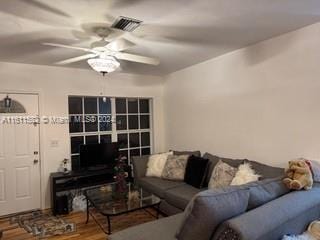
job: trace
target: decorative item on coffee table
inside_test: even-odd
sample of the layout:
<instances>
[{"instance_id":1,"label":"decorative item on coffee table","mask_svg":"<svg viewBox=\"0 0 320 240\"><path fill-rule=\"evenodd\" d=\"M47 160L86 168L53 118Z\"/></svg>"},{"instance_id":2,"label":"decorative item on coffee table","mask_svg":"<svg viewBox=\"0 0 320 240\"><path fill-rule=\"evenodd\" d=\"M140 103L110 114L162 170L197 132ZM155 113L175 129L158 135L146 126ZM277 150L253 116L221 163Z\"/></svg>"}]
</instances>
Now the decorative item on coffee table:
<instances>
[{"instance_id":1,"label":"decorative item on coffee table","mask_svg":"<svg viewBox=\"0 0 320 240\"><path fill-rule=\"evenodd\" d=\"M128 191L128 187L126 179L128 177L128 173L126 171L127 166L126 161L127 161L126 157L122 157L120 156L117 161L117 163L115 167L114 168L115 174L114 178L116 185L116 189L114 193L114 198L117 199L122 199L127 195Z\"/></svg>"},{"instance_id":2,"label":"decorative item on coffee table","mask_svg":"<svg viewBox=\"0 0 320 240\"><path fill-rule=\"evenodd\" d=\"M122 215L130 213L135 211L144 210L150 215L156 218L160 217L159 216L159 206L161 202L160 198L154 195L149 193L138 186L136 186L132 183L128 183L126 188L127 192L119 192L117 187L118 183L114 182L105 185L87 189L83 190L87 200L87 217L86 224L89 220L89 216L91 216L101 229L107 234L111 234L111 218ZM106 217L107 222L107 230L104 223L99 220L98 221L97 215L101 215ZM157 211L155 216L152 212L148 211L148 208L152 208ZM91 207L92 211L89 211Z\"/></svg>"}]
</instances>

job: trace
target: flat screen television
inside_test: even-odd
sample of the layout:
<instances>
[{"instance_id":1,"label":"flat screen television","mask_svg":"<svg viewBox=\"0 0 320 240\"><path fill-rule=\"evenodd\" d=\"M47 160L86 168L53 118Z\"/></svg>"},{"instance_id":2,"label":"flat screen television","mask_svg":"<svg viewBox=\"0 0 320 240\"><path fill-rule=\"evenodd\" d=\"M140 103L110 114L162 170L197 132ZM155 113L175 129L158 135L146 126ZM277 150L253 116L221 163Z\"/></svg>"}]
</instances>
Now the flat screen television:
<instances>
[{"instance_id":1,"label":"flat screen television","mask_svg":"<svg viewBox=\"0 0 320 240\"><path fill-rule=\"evenodd\" d=\"M119 148L118 143L102 143L98 144L92 144L80 145L80 169L97 170L102 169L110 167L113 167L119 154Z\"/></svg>"}]
</instances>

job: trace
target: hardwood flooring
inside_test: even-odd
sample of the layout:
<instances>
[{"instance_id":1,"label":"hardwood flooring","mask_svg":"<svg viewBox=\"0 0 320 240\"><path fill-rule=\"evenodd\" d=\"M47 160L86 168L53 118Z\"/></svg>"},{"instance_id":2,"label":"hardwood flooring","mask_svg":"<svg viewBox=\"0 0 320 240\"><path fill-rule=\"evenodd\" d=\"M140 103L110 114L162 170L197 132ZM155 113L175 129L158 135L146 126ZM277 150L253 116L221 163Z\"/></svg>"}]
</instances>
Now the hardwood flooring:
<instances>
[{"instance_id":1,"label":"hardwood flooring","mask_svg":"<svg viewBox=\"0 0 320 240\"><path fill-rule=\"evenodd\" d=\"M107 240L108 236L105 234L91 217L88 224L85 223L86 219L86 214L81 212L82 213L74 213L64 217L68 221L76 223L77 227L77 231L68 235L58 236L52 237L48 239L53 240ZM123 215L112 218L112 225L113 233L127 228L133 226L154 220L156 219L144 210L138 211ZM39 238L34 237L21 228L14 229L4 232L2 240L35 240ZM0 230L10 226L8 219L2 219L0 222ZM101 215L95 214L99 221L106 224L105 218ZM156 213L151 209L147 209L150 211Z\"/></svg>"}]
</instances>

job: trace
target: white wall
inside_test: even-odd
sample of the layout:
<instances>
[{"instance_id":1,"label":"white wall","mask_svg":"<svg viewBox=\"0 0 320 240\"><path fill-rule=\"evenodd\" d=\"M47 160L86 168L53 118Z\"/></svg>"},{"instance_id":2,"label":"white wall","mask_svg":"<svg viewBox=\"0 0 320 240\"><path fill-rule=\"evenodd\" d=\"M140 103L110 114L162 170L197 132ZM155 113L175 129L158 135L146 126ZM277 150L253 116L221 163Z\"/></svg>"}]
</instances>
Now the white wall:
<instances>
[{"instance_id":1,"label":"white wall","mask_svg":"<svg viewBox=\"0 0 320 240\"><path fill-rule=\"evenodd\" d=\"M288 160L299 156L320 159L320 24L315 24L307 27L222 56L171 74L167 77L164 91L165 103L166 147L176 149L199 149L203 152L207 151L217 155L252 159L278 166L284 166Z\"/></svg>"},{"instance_id":2,"label":"white wall","mask_svg":"<svg viewBox=\"0 0 320 240\"><path fill-rule=\"evenodd\" d=\"M52 67L30 65L24 64L4 63L0 63L0 92L12 91L15 92L38 92L40 95L40 115L51 116L60 116L64 117L68 116L68 95L79 95L98 96L103 91L105 96L152 97L154 101L154 140L154 145L155 151L162 151L164 145L162 133L163 125L162 99L163 87L161 78L152 76L146 76L115 73L103 77L99 74L91 70L86 70ZM42 207L50 207L49 182L49 174L57 170L61 162L65 158L70 158L70 154L69 129L67 124L63 125L56 124L52 125L41 125L41 134L40 138L42 178ZM58 140L58 147L51 147L51 140Z\"/></svg>"}]
</instances>

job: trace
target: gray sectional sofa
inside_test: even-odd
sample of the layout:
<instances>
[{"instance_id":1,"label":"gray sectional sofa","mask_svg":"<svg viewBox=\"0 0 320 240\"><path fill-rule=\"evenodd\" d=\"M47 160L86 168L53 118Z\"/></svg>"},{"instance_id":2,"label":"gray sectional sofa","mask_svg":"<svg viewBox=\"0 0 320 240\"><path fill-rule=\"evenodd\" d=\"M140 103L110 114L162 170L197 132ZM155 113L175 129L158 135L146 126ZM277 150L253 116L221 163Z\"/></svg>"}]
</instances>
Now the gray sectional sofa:
<instances>
[{"instance_id":1,"label":"gray sectional sofa","mask_svg":"<svg viewBox=\"0 0 320 240\"><path fill-rule=\"evenodd\" d=\"M194 187L183 182L170 181L159 178L147 177L145 176L147 167L148 157L149 156L133 157L133 167L135 179L135 182L144 189L158 196L162 199L160 210L167 215L173 215L184 211L187 205L194 195L202 191L207 190L206 188L200 189L194 188ZM284 171L282 168L276 168L253 161L245 159L232 159L219 157L206 152L202 157L209 160L208 170L205 177L205 184L207 186L213 169L220 159L233 167L237 167L246 161L250 163L257 173L261 175L263 179L272 178L283 175ZM187 154L191 155L200 156L200 151L185 151L181 152L175 151L174 154L179 155Z\"/></svg>"},{"instance_id":2,"label":"gray sectional sofa","mask_svg":"<svg viewBox=\"0 0 320 240\"><path fill-rule=\"evenodd\" d=\"M320 217L320 185L316 183L311 191L289 192L281 182L283 169L267 166L254 161L250 161L254 169L264 177L261 181L235 187L234 186L216 190L198 189L181 182L175 182L154 178L145 177L146 168L148 157L140 157L133 159L135 179L137 183L147 190L157 195L162 199L161 211L170 216L155 221L140 225L121 231L110 236L110 240L174 240L178 239L189 240L263 240L280 240L284 234L297 234L303 232L310 222ZM203 157L210 160L207 174L209 175L217 162L221 159L230 165L237 166L247 160L221 158L207 153ZM200 155L199 151L190 153Z\"/></svg>"}]
</instances>

